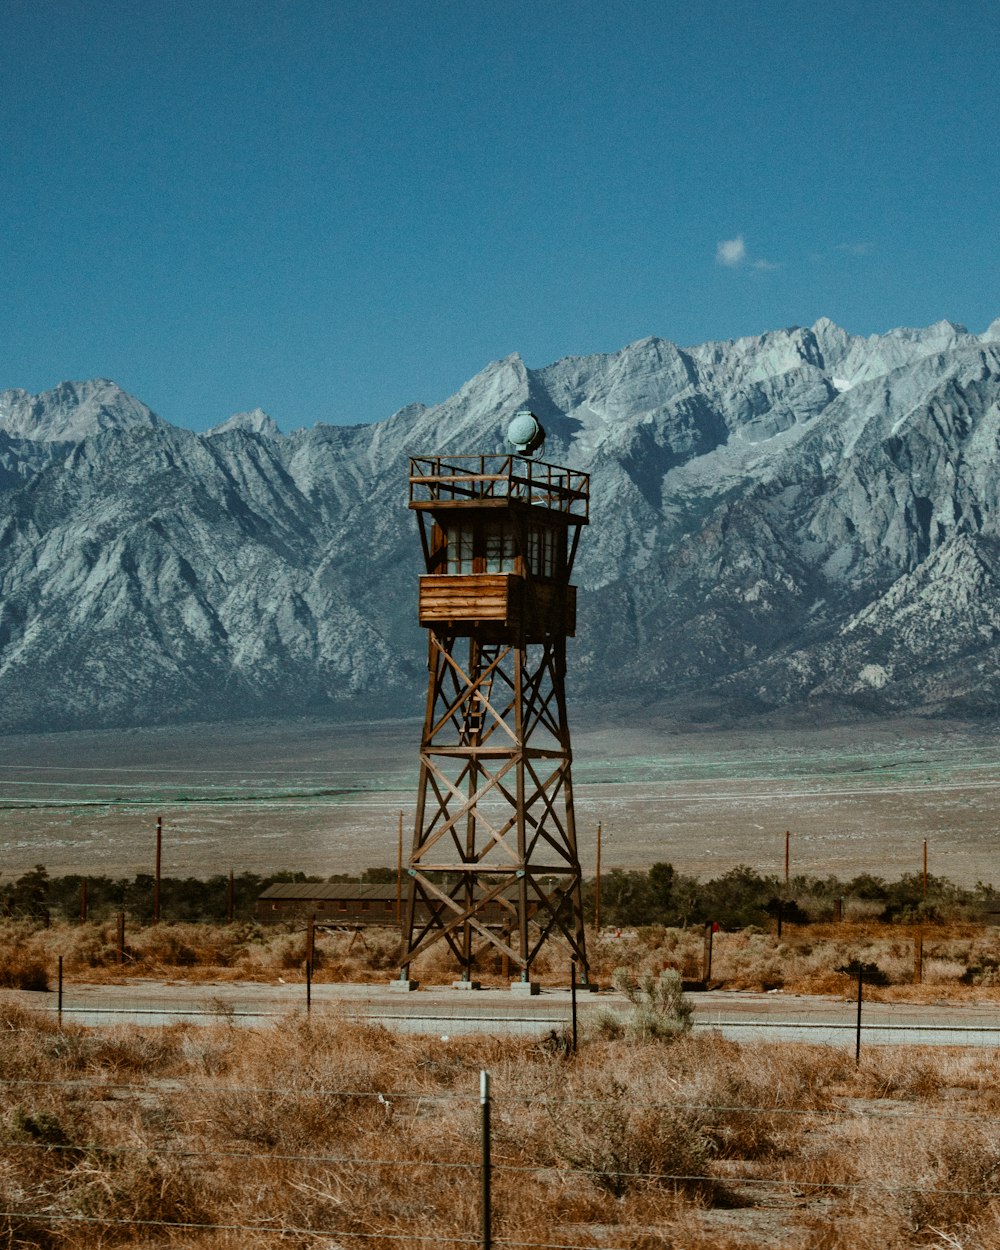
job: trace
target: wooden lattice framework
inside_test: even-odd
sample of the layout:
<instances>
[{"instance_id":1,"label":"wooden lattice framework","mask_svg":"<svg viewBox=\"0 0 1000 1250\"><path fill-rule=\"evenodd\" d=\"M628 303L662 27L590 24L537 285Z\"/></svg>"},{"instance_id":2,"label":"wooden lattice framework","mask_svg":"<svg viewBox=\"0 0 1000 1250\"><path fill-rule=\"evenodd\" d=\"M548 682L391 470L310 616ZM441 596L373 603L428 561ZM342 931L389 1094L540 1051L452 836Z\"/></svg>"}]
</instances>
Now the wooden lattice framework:
<instances>
[{"instance_id":1,"label":"wooden lattice framework","mask_svg":"<svg viewBox=\"0 0 1000 1250\"><path fill-rule=\"evenodd\" d=\"M575 632L575 588L568 583L582 527L589 519L588 475L516 456L414 458L410 464L410 505L417 513L427 572L420 580L420 620L428 629L428 685L413 843L407 866L409 887L403 921L403 977L408 979L410 962L435 942L446 941L466 980L472 979L478 954L498 950L523 981L529 981L532 963L548 937L562 936L585 982L588 974L573 800L570 736L566 708L566 639Z\"/></svg>"}]
</instances>

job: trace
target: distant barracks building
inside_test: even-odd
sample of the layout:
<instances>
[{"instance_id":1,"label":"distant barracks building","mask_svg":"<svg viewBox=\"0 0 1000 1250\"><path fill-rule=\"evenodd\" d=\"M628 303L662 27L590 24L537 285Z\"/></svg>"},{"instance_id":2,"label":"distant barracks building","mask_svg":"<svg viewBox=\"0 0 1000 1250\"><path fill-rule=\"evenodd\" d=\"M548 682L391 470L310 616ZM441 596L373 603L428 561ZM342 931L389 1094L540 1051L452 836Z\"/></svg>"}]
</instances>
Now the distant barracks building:
<instances>
[{"instance_id":1,"label":"distant barracks building","mask_svg":"<svg viewBox=\"0 0 1000 1250\"><path fill-rule=\"evenodd\" d=\"M317 923L328 925L397 927L400 923L397 908L397 890L395 884L323 883L279 883L271 885L259 895L256 905L256 919L262 922L303 921L312 915ZM510 887L510 900L502 896L489 905L482 914L485 923L506 929L516 914L516 887ZM418 901L416 918L418 922L425 919Z\"/></svg>"}]
</instances>

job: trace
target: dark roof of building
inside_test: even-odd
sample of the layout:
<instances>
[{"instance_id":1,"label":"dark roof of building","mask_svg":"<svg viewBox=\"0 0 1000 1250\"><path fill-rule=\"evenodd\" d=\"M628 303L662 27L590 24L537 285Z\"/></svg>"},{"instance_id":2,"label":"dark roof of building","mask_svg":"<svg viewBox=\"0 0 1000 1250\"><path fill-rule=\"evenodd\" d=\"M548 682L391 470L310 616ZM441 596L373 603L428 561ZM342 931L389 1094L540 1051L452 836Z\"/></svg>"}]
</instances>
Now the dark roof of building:
<instances>
[{"instance_id":1,"label":"dark roof of building","mask_svg":"<svg viewBox=\"0 0 1000 1250\"><path fill-rule=\"evenodd\" d=\"M395 883L366 884L331 882L306 882L302 883L275 883L265 889L258 897L258 901L274 901L279 900L308 902L349 900L396 901L397 888ZM510 900L516 898L517 886L512 884L504 889L502 896ZM409 882L404 880L402 890L405 898Z\"/></svg>"}]
</instances>

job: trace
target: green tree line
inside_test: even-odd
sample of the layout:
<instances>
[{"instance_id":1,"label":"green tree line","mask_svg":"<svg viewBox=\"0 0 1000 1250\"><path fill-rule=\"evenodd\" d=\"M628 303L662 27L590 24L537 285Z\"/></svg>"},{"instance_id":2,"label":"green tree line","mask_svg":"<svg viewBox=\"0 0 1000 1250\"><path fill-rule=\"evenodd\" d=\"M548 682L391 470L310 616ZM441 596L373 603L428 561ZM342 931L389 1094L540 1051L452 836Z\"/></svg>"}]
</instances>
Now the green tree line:
<instances>
[{"instance_id":1,"label":"green tree line","mask_svg":"<svg viewBox=\"0 0 1000 1250\"><path fill-rule=\"evenodd\" d=\"M762 874L743 864L705 882L678 872L668 863L656 863L647 871L613 869L601 877L599 903L601 924L613 926L660 924L671 928L713 922L727 929L763 926L780 914L787 923L827 922L851 903L866 902L866 915L885 921L941 920L964 918L986 918L1000 911L1000 895L993 886L979 882L969 890L939 876L928 875L925 895L923 874L910 872L892 881L868 873L844 881L836 877L793 876L787 884L776 875ZM597 883L592 879L584 883L584 909L592 918L597 897Z\"/></svg>"},{"instance_id":2,"label":"green tree line","mask_svg":"<svg viewBox=\"0 0 1000 1250\"><path fill-rule=\"evenodd\" d=\"M599 901L601 925L619 927L658 924L677 928L713 922L732 929L766 925L780 913L786 923L832 920L838 905L862 900L873 918L902 921L1000 917L1000 892L981 882L969 890L941 877L928 875L925 897L922 874L905 874L894 882L868 873L845 880L797 875L787 882L742 864L706 881L677 872L670 863L659 862L644 870L612 869L601 877L599 899L596 879L587 879L583 887L584 912L591 923ZM37 866L8 883L0 875L0 913L7 916L57 920L80 918L83 876L73 874L51 877L43 865ZM227 917L229 878L218 873L208 878L160 878L160 914L162 920L221 922ZM142 872L132 877L87 876L86 885L88 918L103 921L122 909L141 924L152 922L154 911L154 877ZM378 865L357 875L335 874L326 878L288 871L264 876L245 871L233 877L233 912L235 920L252 920L258 895L272 883L394 883L396 870Z\"/></svg>"},{"instance_id":3,"label":"green tree line","mask_svg":"<svg viewBox=\"0 0 1000 1250\"><path fill-rule=\"evenodd\" d=\"M0 875L0 913L6 916L70 921L81 917L83 886L85 880L87 917L97 921L109 919L115 912L123 910L140 924L153 921L155 881L153 874L140 873L131 878L72 874L51 877L43 864L7 883ZM160 876L160 919L189 922L224 921L228 915L229 875L217 874L207 878ZM252 919L259 894L271 884L334 881L366 883L396 879L393 869L372 868L357 876L336 874L328 878L288 870L265 876L247 871L233 876L233 916L238 920Z\"/></svg>"}]
</instances>

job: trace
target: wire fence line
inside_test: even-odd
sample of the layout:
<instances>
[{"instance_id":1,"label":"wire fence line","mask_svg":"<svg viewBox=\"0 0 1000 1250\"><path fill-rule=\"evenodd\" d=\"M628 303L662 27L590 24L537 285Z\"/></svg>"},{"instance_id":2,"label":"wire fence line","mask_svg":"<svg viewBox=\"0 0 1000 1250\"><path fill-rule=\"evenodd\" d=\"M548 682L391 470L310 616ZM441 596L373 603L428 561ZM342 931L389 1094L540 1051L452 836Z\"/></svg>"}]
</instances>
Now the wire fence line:
<instances>
[{"instance_id":1,"label":"wire fence line","mask_svg":"<svg viewBox=\"0 0 1000 1250\"><path fill-rule=\"evenodd\" d=\"M713 1190L730 1186L804 1196L830 1194L884 1196L929 1195L985 1201L1000 1199L1000 1190L990 1184L1000 1163L984 1173L982 1186L891 1183L881 1179L856 1180L818 1179L788 1174L787 1166L779 1161L780 1174L753 1174L605 1165L593 1166L556 1156L542 1163L524 1164L489 1157L489 1116L484 1117L483 1158L448 1159L415 1157L388 1159L377 1156L257 1150L205 1150L164 1145L108 1146L39 1141L0 1141L0 1151L29 1152L80 1159L139 1157L146 1161L171 1158L224 1159L265 1164L294 1163L326 1168L433 1170L467 1173L580 1176L606 1182L634 1182L682 1190L701 1187ZM308 1226L278 1221L238 1222L138 1218L72 1213L47 1209L26 1210L8 1201L0 1211L0 1219L45 1224L79 1224L131 1230L150 1229L181 1233L242 1233L339 1238L371 1242L503 1246L528 1250L591 1250L596 1243L604 1250L613 1250L603 1236L594 1242L526 1241L494 1235L488 1239L423 1232ZM0 1088L56 1088L74 1091L116 1088L127 1093L153 1089L163 1096L248 1093L277 1097L323 1097L333 1099L376 1099L389 1106L394 1102L450 1099L469 1108L488 1106L494 1099L472 1090L366 1090L314 1087L238 1086L221 1081L181 1083L177 1077L154 1082L117 1082L91 1075L83 1079L58 1081L19 1077L0 1078ZM732 1114L784 1115L822 1119L857 1120L865 1114L853 1099L851 1106L793 1107L724 1103L699 1103L673 1099L640 1103L637 1110L724 1117ZM499 1104L567 1108L620 1108L620 1098L579 1098L509 1092L496 1100ZM1000 1131L995 1117L933 1113L873 1112L886 1122L897 1120L975 1123Z\"/></svg>"},{"instance_id":2,"label":"wire fence line","mask_svg":"<svg viewBox=\"0 0 1000 1250\"><path fill-rule=\"evenodd\" d=\"M499 990L462 994L462 1005L442 1002L443 986L425 1002L423 992L390 1005L381 986L345 986L335 982L315 983L309 977L282 985L280 991L260 994L260 986L243 993L239 983L225 982L210 987L198 982L171 985L168 989L130 982L103 990L90 982L59 982L58 993L38 992L30 1002L15 1000L35 1011L97 1028L116 1022L143 1025L222 1022L244 1027L280 1027L281 1021L303 1015L451 1039L476 1033L539 1038L541 1043L559 1048L574 1027L574 1006L566 987L547 988L543 996L526 1002L499 1001ZM714 1030L733 1040L767 1039L848 1045L962 1045L1000 1048L1000 1002L974 1005L948 1003L926 1004L881 1001L865 992L860 1015L857 999L765 993L695 993L685 996L694 1009L692 1026L697 1033ZM576 1012L581 1028L600 1028L602 1017L626 1017L631 1007L621 995L581 995Z\"/></svg>"},{"instance_id":3,"label":"wire fence line","mask_svg":"<svg viewBox=\"0 0 1000 1250\"><path fill-rule=\"evenodd\" d=\"M446 1161L420 1158L394 1159L254 1151L195 1150L165 1147L77 1145L37 1142L19 1142L12 1144L0 1142L0 1150L33 1150L48 1153L96 1156L125 1156L204 1159L221 1158L271 1163L282 1162L384 1168L422 1168L478 1172L481 1166L480 1161ZM741 1185L789 1187L825 1190L906 1193L933 1192L940 1195L1000 1198L1000 1189L977 1188L973 1189L890 1184L885 1182L807 1180L799 1177L741 1175L734 1180ZM586 1167L549 1162L544 1164L508 1164L491 1162L491 1170L496 1173L549 1174L556 1172L584 1176L657 1182L718 1184L733 1179L710 1173L681 1173L668 1171Z\"/></svg>"},{"instance_id":4,"label":"wire fence line","mask_svg":"<svg viewBox=\"0 0 1000 1250\"><path fill-rule=\"evenodd\" d=\"M0 1077L0 1086L97 1091L115 1090L124 1093L151 1092L165 1095L190 1093L227 1095L242 1094L282 1097L294 1096L346 1100L372 1099L383 1104L396 1102L433 1100L463 1102L472 1105L479 1097L475 1092L448 1090L362 1090L301 1086L288 1087L254 1086L197 1080L181 1084L179 1077L153 1082L118 1081L101 1077L55 1080L15 1077ZM894 1109L858 1107L854 1098L849 1106L795 1107L768 1104L708 1103L677 1099L672 1101L644 1100L642 1106L647 1110L717 1114L754 1114L763 1116L869 1118L881 1121L908 1121L979 1124L997 1128L998 1116L921 1110L911 1112ZM598 1108L616 1105L613 1099L571 1098L504 1091L493 1095L493 1103L565 1108L579 1107ZM268 1158L301 1161L377 1162L373 1160L351 1160L334 1156L298 1154L285 1156L268 1153ZM255 1157L255 1152L222 1152L238 1157Z\"/></svg>"},{"instance_id":5,"label":"wire fence line","mask_svg":"<svg viewBox=\"0 0 1000 1250\"><path fill-rule=\"evenodd\" d=\"M105 1217L70 1214L39 1215L0 1210L0 1217L35 1221L44 1220L128 1228L155 1228L177 1231L206 1231L272 1233L282 1236L340 1237L371 1240L416 1242L437 1245L482 1245L481 1239L476 1237L445 1236L428 1233L366 1232L341 1229L318 1229L279 1224L251 1224L167 1221L163 1220L124 1220ZM598 1250L628 1250L610 1245L604 1239L587 1244L555 1242L523 1241L496 1236L491 1239L492 1246L505 1246L515 1250Z\"/></svg>"},{"instance_id":6,"label":"wire fence line","mask_svg":"<svg viewBox=\"0 0 1000 1250\"><path fill-rule=\"evenodd\" d=\"M123 1219L107 1216L92 1216L77 1214L14 1211L0 1210L0 1218L18 1219L35 1222L75 1223L134 1229L141 1228L154 1228L178 1231L275 1233L280 1236L303 1236L344 1237L373 1240L430 1242L434 1244L478 1245L478 1238L407 1233L375 1232L300 1227L278 1223L266 1224L224 1223L138 1219ZM506 1242L496 1237L493 1243L515 1246L537 1246L544 1250L594 1250L587 1246L555 1246L550 1243ZM613 1250L610 1246L601 1250Z\"/></svg>"}]
</instances>

